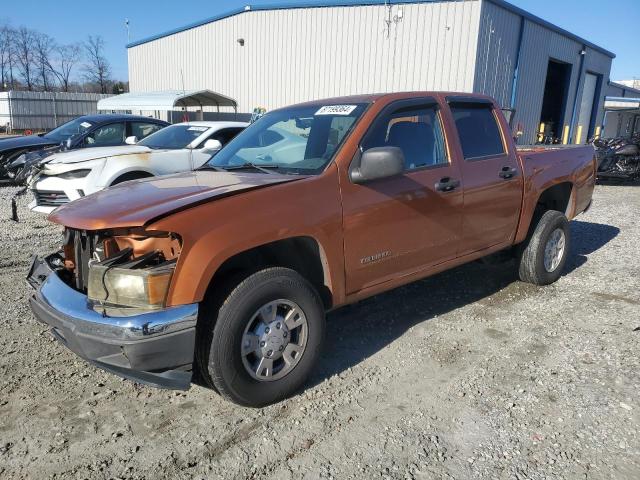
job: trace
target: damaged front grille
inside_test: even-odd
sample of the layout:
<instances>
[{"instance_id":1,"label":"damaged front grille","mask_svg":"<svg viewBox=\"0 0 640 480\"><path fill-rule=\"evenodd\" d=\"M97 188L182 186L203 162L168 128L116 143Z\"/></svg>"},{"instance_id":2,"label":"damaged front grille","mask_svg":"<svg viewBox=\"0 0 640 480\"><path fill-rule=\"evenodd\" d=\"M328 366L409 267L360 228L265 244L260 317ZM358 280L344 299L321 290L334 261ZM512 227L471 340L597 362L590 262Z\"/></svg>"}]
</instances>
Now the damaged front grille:
<instances>
[{"instance_id":1,"label":"damaged front grille","mask_svg":"<svg viewBox=\"0 0 640 480\"><path fill-rule=\"evenodd\" d=\"M120 231L107 230L91 231L66 228L64 234L64 269L69 272L70 281L69 285L79 291L86 293L89 285L89 269L91 265L106 263L128 268L145 268L178 258L180 250L180 243L176 235L163 232L151 232L124 230Z\"/></svg>"},{"instance_id":2,"label":"damaged front grille","mask_svg":"<svg viewBox=\"0 0 640 480\"><path fill-rule=\"evenodd\" d=\"M99 238L97 234L81 230L65 229L65 246L73 246L73 250L72 255L74 267L74 281L76 289L85 292L88 284L89 264L91 260L96 252L96 248ZM69 259L69 254L65 256Z\"/></svg>"},{"instance_id":3,"label":"damaged front grille","mask_svg":"<svg viewBox=\"0 0 640 480\"><path fill-rule=\"evenodd\" d=\"M70 201L66 194L62 191L55 191L33 190L34 197L38 206L53 207L57 207L64 204L68 203Z\"/></svg>"}]
</instances>

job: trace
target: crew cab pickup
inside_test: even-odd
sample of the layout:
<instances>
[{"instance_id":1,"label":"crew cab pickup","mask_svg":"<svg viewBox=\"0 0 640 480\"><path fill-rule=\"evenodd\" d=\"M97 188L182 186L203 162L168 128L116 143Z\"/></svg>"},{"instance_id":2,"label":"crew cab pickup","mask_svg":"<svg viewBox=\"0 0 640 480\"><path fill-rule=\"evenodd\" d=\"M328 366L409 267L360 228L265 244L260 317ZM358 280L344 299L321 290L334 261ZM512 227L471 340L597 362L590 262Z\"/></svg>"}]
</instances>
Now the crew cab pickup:
<instances>
[{"instance_id":1,"label":"crew cab pickup","mask_svg":"<svg viewBox=\"0 0 640 480\"><path fill-rule=\"evenodd\" d=\"M592 146L517 149L499 107L490 97L457 93L415 92L345 97L305 103L269 112L233 139L206 164L196 171L124 183L60 207L48 217L65 228L61 251L41 259L35 258L27 279L35 290L30 302L36 317L51 327L52 334L68 348L95 365L119 375L159 387L187 389L194 374L226 398L244 406L263 406L287 397L303 385L320 353L327 311L500 251L515 258L521 280L543 286L559 279L570 251L569 220L589 208L595 183L596 164Z\"/></svg>"}]
</instances>

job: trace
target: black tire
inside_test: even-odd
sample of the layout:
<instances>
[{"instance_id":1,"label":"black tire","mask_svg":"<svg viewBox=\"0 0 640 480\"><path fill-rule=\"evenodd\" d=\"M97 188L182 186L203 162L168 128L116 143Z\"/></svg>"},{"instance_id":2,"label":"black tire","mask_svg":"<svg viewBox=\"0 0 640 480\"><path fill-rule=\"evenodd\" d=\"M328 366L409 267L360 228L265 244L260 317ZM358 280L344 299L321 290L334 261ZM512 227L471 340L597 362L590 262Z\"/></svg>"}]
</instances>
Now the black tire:
<instances>
[{"instance_id":1,"label":"black tire","mask_svg":"<svg viewBox=\"0 0 640 480\"><path fill-rule=\"evenodd\" d=\"M550 210L540 215L534 216L534 220L539 217L537 224L520 247L519 264L519 277L522 281L538 285L548 285L558 280L564 269L570 248L570 234L569 223L565 215L558 211ZM545 265L545 249L553 233L560 228L564 236L564 247L561 259L557 266L549 272Z\"/></svg>"},{"instance_id":2,"label":"black tire","mask_svg":"<svg viewBox=\"0 0 640 480\"><path fill-rule=\"evenodd\" d=\"M111 184L112 186L128 181L135 180L152 177L154 175L144 172L128 172L115 179Z\"/></svg>"},{"instance_id":3,"label":"black tire","mask_svg":"<svg viewBox=\"0 0 640 480\"><path fill-rule=\"evenodd\" d=\"M196 364L201 379L228 400L240 405L250 407L262 407L289 397L303 385L316 362L321 351L325 328L325 314L323 305L318 294L309 282L294 270L280 267L272 267L254 273L229 288L217 298L213 292L202 304L196 354ZM285 376L276 380L266 381L253 378L244 366L241 353L243 335L250 320L263 305L281 298L296 303L304 313L308 325L306 346L297 363Z\"/></svg>"}]
</instances>

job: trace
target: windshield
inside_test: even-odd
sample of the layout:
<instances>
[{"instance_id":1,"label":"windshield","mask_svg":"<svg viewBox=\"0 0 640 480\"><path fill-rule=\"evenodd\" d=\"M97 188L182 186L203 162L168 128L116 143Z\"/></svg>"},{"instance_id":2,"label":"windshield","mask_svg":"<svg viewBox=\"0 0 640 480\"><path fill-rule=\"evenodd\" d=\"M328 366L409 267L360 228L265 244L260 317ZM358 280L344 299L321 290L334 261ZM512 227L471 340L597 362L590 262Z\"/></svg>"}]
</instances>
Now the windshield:
<instances>
[{"instance_id":1,"label":"windshield","mask_svg":"<svg viewBox=\"0 0 640 480\"><path fill-rule=\"evenodd\" d=\"M207 166L217 168L225 168L250 164L270 166L277 169L278 173L307 174L317 174L323 171L346 136L368 105L362 103L345 105L320 105L286 108L266 114L234 138L229 144L210 159Z\"/></svg>"},{"instance_id":2,"label":"windshield","mask_svg":"<svg viewBox=\"0 0 640 480\"><path fill-rule=\"evenodd\" d=\"M210 128L206 126L192 126L183 124L179 124L166 127L136 143L154 149L181 149L186 147Z\"/></svg>"},{"instance_id":3,"label":"windshield","mask_svg":"<svg viewBox=\"0 0 640 480\"><path fill-rule=\"evenodd\" d=\"M66 123L47 133L44 137L53 141L61 143L74 136L85 133L87 131L95 124L88 121L83 117L79 117Z\"/></svg>"}]
</instances>

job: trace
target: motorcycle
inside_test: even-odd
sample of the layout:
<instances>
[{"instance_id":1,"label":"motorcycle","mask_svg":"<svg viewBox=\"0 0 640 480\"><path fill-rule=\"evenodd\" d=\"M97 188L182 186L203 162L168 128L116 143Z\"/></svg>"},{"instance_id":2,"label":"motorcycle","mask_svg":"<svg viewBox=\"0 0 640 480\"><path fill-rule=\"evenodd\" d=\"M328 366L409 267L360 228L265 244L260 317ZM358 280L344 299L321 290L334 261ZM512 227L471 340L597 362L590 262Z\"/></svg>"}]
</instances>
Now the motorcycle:
<instances>
[{"instance_id":1,"label":"motorcycle","mask_svg":"<svg viewBox=\"0 0 640 480\"><path fill-rule=\"evenodd\" d=\"M640 133L636 133L629 138L597 139L592 142L596 149L596 153L598 164L597 175L598 179L615 179L640 180Z\"/></svg>"}]
</instances>

